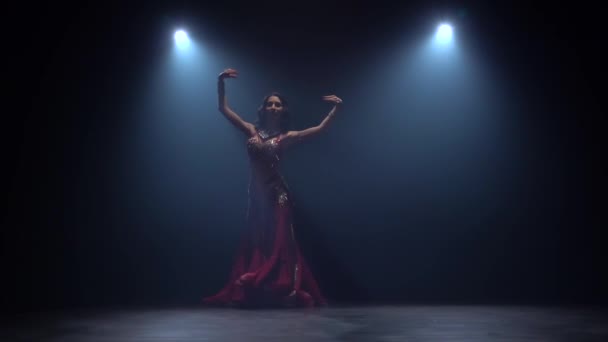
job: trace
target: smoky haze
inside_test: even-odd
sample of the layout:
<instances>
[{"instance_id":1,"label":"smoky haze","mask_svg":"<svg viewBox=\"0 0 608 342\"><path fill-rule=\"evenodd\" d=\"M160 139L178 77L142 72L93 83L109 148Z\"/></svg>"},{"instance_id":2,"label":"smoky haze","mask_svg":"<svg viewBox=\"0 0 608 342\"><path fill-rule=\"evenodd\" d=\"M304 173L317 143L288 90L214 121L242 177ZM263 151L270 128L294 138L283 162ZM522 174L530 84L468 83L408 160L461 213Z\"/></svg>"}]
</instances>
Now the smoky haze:
<instances>
[{"instance_id":1,"label":"smoky haze","mask_svg":"<svg viewBox=\"0 0 608 342\"><path fill-rule=\"evenodd\" d=\"M236 245L245 225L249 169L244 137L217 111L217 74L229 66L239 70L239 78L226 81L229 105L247 121L254 122L263 97L275 89L287 96L295 130L318 125L330 109L321 96L336 93L345 103L331 127L319 137L293 148L283 161L283 172L295 198L297 235L322 289L334 301L482 302L597 302L601 296L598 226L594 221L597 155L591 140L597 127L597 96L584 68L589 60L553 40L561 12L543 26L536 22L538 11L530 14L504 8L500 18L487 7L448 8L454 27L454 45L446 48L432 44L438 17L432 7L397 7L380 24L364 15L378 9L356 7L352 16L339 19L309 8L277 18L261 7L238 16L223 8L146 8L137 14L108 7L86 11L72 24L55 24L43 35L35 70L29 73L27 114L15 121L17 129L9 139L16 143L4 242L9 280L3 301L8 305L69 306L141 304L192 304L220 288L227 279ZM187 29L193 44L185 51L177 50L171 37L175 28ZM561 37L571 44L585 44L564 33ZM78 26L78 45L68 38ZM112 25L102 18L111 12L114 16Z\"/></svg>"}]
</instances>

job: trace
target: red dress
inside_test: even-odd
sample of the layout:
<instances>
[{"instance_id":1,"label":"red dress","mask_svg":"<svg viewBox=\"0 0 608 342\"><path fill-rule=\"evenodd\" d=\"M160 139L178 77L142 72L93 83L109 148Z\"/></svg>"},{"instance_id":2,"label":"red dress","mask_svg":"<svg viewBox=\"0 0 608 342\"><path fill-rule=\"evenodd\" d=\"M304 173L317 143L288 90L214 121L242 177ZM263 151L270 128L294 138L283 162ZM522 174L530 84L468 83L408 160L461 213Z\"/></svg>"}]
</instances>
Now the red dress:
<instances>
[{"instance_id":1,"label":"red dress","mask_svg":"<svg viewBox=\"0 0 608 342\"><path fill-rule=\"evenodd\" d=\"M259 134L247 140L247 148L251 166L251 173L247 219L248 228L242 236L228 282L217 294L203 299L203 303L211 305L251 307L266 306L290 306L309 307L325 305L326 301L321 294L316 281L301 253L295 237L292 219L293 203L289 190L278 169L279 163L284 147L281 141L282 135L264 140Z\"/></svg>"}]
</instances>

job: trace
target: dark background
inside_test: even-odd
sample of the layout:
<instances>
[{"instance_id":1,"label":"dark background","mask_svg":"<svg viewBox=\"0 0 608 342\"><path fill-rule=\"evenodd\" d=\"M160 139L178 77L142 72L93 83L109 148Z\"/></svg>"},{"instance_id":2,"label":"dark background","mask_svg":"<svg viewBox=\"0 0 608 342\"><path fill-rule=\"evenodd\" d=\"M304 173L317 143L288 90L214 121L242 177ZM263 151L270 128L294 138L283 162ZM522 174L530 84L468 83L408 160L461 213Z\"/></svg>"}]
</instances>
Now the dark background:
<instances>
[{"instance_id":1,"label":"dark background","mask_svg":"<svg viewBox=\"0 0 608 342\"><path fill-rule=\"evenodd\" d=\"M5 13L19 23L5 34L9 88L3 119L5 201L2 219L2 307L11 310L118 305L195 305L201 297L215 293L225 282L237 239L244 226L248 170L241 138L216 110L214 78L225 66L240 69L243 79L229 81L229 97L247 120L252 120L260 98L275 88L290 96L297 129L318 123L328 109L316 97L334 92L345 100L344 109L328 133L293 151L285 165L286 177L296 197L298 234L303 249L325 294L334 302L365 302L606 304L604 229L605 225L604 138L605 57L600 53L605 41L599 8L577 2L538 4L439 2L402 3L374 2L283 2L208 4L182 1L171 4L115 4L35 5L9 8ZM418 38L432 33L438 18L451 18L475 69L483 69L497 101L484 99L483 119L494 129L460 145L449 123L424 126L407 107L414 101L398 103L401 88L393 83L400 78L393 53L399 46L414 49ZM145 117L143 109L154 75L171 53L173 28L183 22L216 59L201 79L201 101L173 116ZM154 128L132 133L154 121ZM432 130L447 127L447 134Z\"/></svg>"}]
</instances>

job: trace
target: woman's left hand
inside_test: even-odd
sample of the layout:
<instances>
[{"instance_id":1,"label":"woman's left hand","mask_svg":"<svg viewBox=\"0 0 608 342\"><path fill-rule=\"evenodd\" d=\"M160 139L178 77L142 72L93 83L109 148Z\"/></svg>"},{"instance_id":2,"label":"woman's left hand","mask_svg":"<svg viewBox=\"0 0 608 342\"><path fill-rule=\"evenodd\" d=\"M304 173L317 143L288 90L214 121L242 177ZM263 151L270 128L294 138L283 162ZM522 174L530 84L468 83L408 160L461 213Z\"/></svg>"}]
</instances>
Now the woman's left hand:
<instances>
[{"instance_id":1,"label":"woman's left hand","mask_svg":"<svg viewBox=\"0 0 608 342\"><path fill-rule=\"evenodd\" d=\"M342 100L338 97L334 95L326 95L328 96L323 96L323 99L324 101L333 103L336 105L341 104L342 102Z\"/></svg>"}]
</instances>

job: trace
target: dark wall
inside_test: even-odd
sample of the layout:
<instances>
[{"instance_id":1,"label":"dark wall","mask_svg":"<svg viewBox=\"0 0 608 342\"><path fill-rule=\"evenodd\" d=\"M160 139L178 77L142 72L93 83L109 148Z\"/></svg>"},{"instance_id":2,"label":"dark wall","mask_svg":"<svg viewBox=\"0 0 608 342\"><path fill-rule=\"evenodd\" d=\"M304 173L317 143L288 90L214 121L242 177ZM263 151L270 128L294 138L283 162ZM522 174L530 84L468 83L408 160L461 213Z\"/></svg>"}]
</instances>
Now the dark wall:
<instances>
[{"instance_id":1,"label":"dark wall","mask_svg":"<svg viewBox=\"0 0 608 342\"><path fill-rule=\"evenodd\" d=\"M332 5L258 6L236 13L219 5L148 6L125 8L119 6L60 8L55 6L14 9L26 29L16 41L10 73L16 95L9 99L14 109L5 113L5 195L8 199L2 223L2 307L31 308L134 304L191 304L219 289L227 277L234 248L243 225L246 205L247 166L241 138L217 113L212 86L198 108L206 114L184 124L193 141L173 135L164 144L152 137L133 138L131 129L147 118L134 114L155 70L171 49L165 43L174 22L186 22L214 47L215 56L228 56L208 65L213 76L229 63L241 65L244 80L230 83L229 92L255 94L246 101L231 97L251 120L260 95L278 86L292 98L298 129L320 122L327 107L310 99L334 92L345 99L344 111L327 134L293 151L284 168L296 198L300 242L324 291L335 301L606 303L601 230L605 225L601 164L604 123L601 119L601 33L597 11L587 8L488 6L441 3L381 6L336 3ZM451 124L430 125L426 114L417 112L414 97L402 96L394 53L397 46L406 46L433 28L434 17L455 17L474 70L482 70L497 101L483 97L483 121L493 129L462 143ZM447 101L443 93L422 103ZM132 149L136 143L152 143L146 148Z\"/></svg>"}]
</instances>

